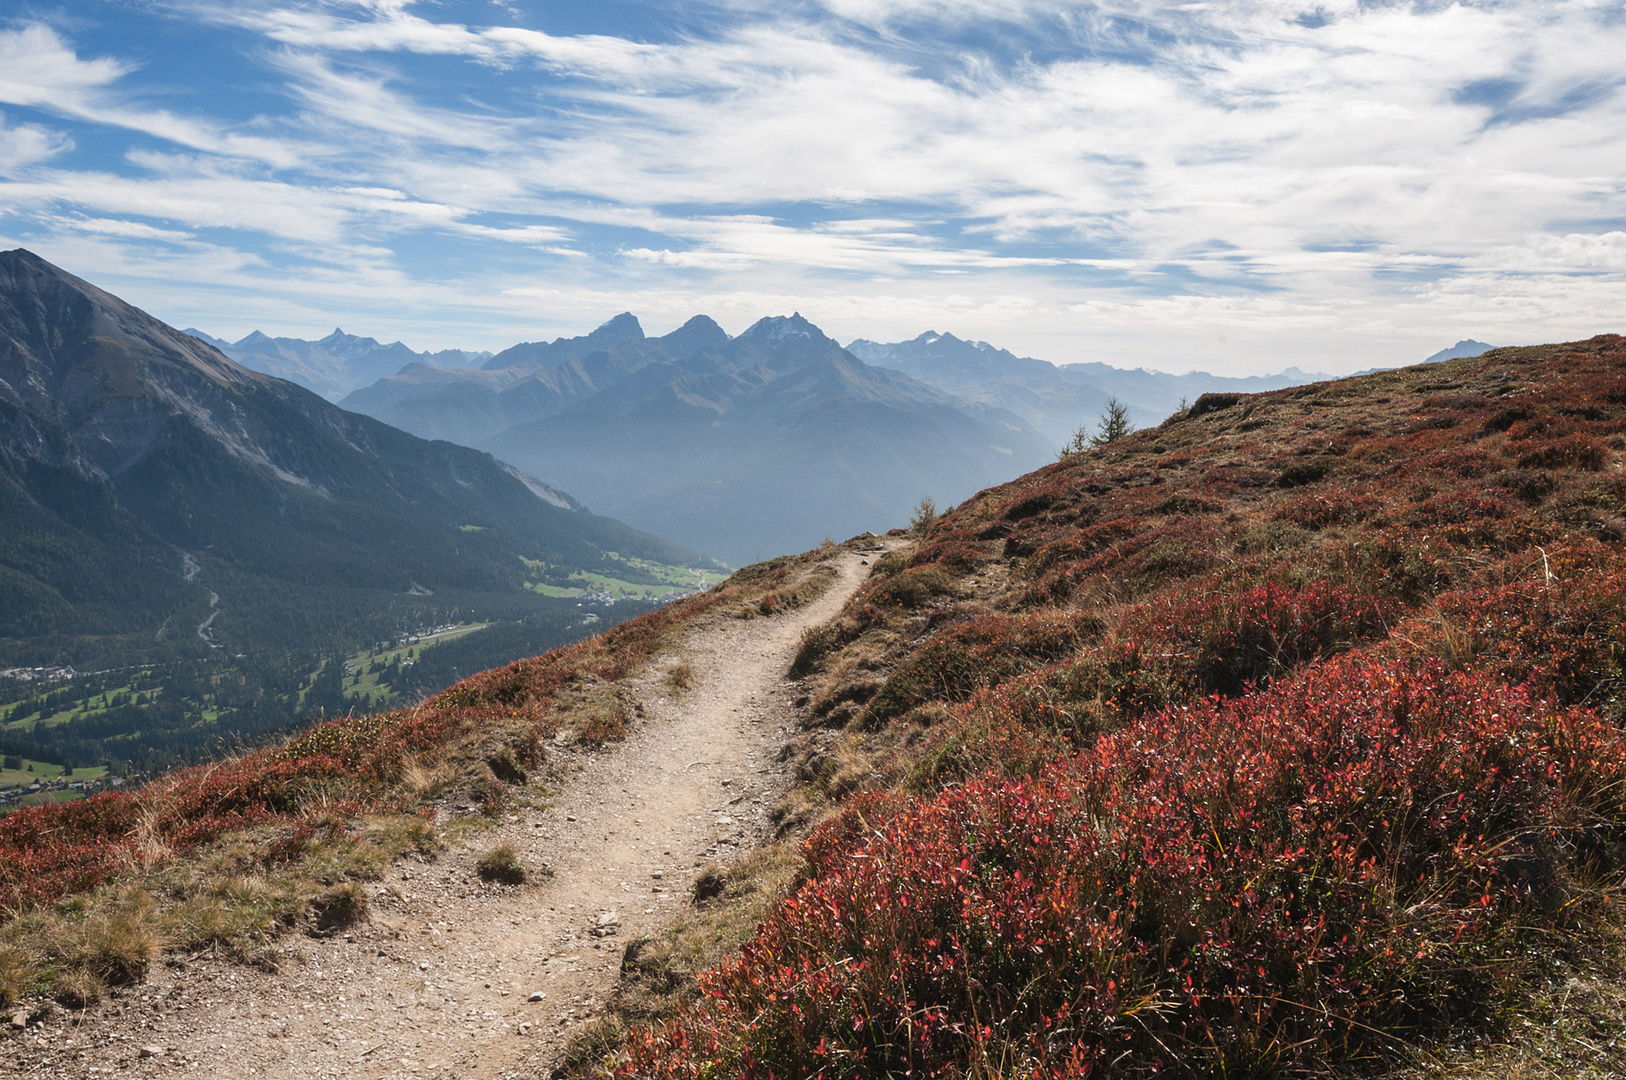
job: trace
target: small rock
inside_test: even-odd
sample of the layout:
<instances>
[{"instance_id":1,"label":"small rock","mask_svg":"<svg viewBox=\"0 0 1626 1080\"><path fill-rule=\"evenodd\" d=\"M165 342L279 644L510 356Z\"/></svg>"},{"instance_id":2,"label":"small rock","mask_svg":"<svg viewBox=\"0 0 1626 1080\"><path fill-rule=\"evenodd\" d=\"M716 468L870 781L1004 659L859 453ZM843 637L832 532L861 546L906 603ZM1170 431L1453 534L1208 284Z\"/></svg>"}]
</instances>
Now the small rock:
<instances>
[{"instance_id":1,"label":"small rock","mask_svg":"<svg viewBox=\"0 0 1626 1080\"><path fill-rule=\"evenodd\" d=\"M10 1023L12 1027L20 1030L26 1028L29 1014L26 1010L19 1010L10 1017Z\"/></svg>"},{"instance_id":2,"label":"small rock","mask_svg":"<svg viewBox=\"0 0 1626 1080\"><path fill-rule=\"evenodd\" d=\"M167 1051L164 1047L152 1045L140 1047L139 1054L139 1058L146 1059L163 1056Z\"/></svg>"},{"instance_id":3,"label":"small rock","mask_svg":"<svg viewBox=\"0 0 1626 1080\"><path fill-rule=\"evenodd\" d=\"M598 926L615 926L619 925L619 919L617 914L612 911L606 911L600 915L597 921Z\"/></svg>"},{"instance_id":4,"label":"small rock","mask_svg":"<svg viewBox=\"0 0 1626 1080\"><path fill-rule=\"evenodd\" d=\"M544 1000L546 996L545 992L541 991L534 991L529 995L528 1002L540 1002Z\"/></svg>"},{"instance_id":5,"label":"small rock","mask_svg":"<svg viewBox=\"0 0 1626 1080\"><path fill-rule=\"evenodd\" d=\"M521 1022L518 1026L518 1034L525 1035L529 1033L533 1026L533 1024L529 1022Z\"/></svg>"},{"instance_id":6,"label":"small rock","mask_svg":"<svg viewBox=\"0 0 1626 1080\"><path fill-rule=\"evenodd\" d=\"M570 822L574 822L577 820L575 816L571 815L566 815L565 821Z\"/></svg>"},{"instance_id":7,"label":"small rock","mask_svg":"<svg viewBox=\"0 0 1626 1080\"><path fill-rule=\"evenodd\" d=\"M656 870L651 873L651 878L658 880L663 878L663 871L659 870Z\"/></svg>"}]
</instances>

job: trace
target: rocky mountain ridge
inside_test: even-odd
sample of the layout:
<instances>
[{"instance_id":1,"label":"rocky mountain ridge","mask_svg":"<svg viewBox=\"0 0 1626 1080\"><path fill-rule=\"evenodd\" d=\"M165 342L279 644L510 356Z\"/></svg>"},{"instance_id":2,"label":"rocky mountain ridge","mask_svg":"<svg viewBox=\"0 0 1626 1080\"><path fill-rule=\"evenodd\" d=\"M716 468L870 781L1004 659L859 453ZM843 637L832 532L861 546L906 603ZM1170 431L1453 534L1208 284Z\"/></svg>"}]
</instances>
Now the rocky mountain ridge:
<instances>
[{"instance_id":1,"label":"rocky mountain ridge","mask_svg":"<svg viewBox=\"0 0 1626 1080\"><path fill-rule=\"evenodd\" d=\"M269 336L257 330L234 342L219 339L193 327L182 332L203 341L249 369L297 383L333 401L360 387L397 372L412 364L423 364L433 368L464 368L481 364L492 354L453 349L418 353L399 341L383 344L373 338L351 335L338 328L326 337L316 340Z\"/></svg>"},{"instance_id":2,"label":"rocky mountain ridge","mask_svg":"<svg viewBox=\"0 0 1626 1080\"><path fill-rule=\"evenodd\" d=\"M732 339L711 319L699 315L666 336L646 338L636 317L624 312L587 336L516 346L493 358L479 371L437 371L418 365L346 397L341 404L421 434L477 446L578 496L601 511L738 563L816 544L823 535L883 528L905 518L922 496L953 501L1050 458L1054 451L1044 436L1007 409L962 400L903 373L866 365L800 315L763 318Z\"/></svg>"}]
</instances>

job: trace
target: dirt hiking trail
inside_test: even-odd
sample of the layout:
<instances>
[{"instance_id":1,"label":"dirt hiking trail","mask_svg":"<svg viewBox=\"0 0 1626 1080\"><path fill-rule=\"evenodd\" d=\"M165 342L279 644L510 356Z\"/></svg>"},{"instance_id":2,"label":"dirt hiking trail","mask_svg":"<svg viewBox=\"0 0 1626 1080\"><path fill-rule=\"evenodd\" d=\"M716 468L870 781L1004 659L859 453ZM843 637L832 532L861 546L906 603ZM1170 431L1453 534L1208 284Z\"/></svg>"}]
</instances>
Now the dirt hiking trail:
<instances>
[{"instance_id":1,"label":"dirt hiking trail","mask_svg":"<svg viewBox=\"0 0 1626 1080\"><path fill-rule=\"evenodd\" d=\"M831 620L865 577L876 554L840 551L833 561L838 577L824 596L800 609L762 618L705 617L689 630L677 650L656 658L628 690L643 710L625 742L581 757L545 809L518 809L505 823L424 863L400 862L369 887L371 919L339 937L285 939L293 958L275 975L203 954L176 966L156 963L146 982L117 991L83 1015L62 1011L4 1045L0 1076L150 1076L491 1078L547 1076L560 1059L573 1028L597 1015L615 983L626 942L656 932L687 904L698 865L733 860L771 832L766 816L788 779L776 756L795 724L786 674L804 630ZM482 884L474 868L482 852L506 840L527 867L552 866L555 876L514 888ZM690 665L691 686L673 692L665 674L679 662Z\"/></svg>"}]
</instances>

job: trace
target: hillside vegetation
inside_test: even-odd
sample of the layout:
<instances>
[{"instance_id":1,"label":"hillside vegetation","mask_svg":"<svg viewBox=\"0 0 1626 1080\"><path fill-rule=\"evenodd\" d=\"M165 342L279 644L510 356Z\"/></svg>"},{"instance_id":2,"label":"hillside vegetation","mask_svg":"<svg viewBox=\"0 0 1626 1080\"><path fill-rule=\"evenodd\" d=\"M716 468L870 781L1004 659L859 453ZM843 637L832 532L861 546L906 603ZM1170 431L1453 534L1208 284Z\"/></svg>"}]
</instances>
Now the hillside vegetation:
<instances>
[{"instance_id":1,"label":"hillside vegetation","mask_svg":"<svg viewBox=\"0 0 1626 1080\"><path fill-rule=\"evenodd\" d=\"M632 942L622 967L618 1018L583 1028L570 1067L619 1077L1144 1076L1431 1074L1613 1076L1626 1072L1620 890L1626 859L1626 760L1621 542L1626 536L1626 339L1611 336L1255 395L1209 395L1167 422L976 495L880 561L838 619L807 634L795 663L806 729L785 749L801 780L776 808L781 844L696 881L696 905L665 940ZM279 933L359 918L357 884L401 852L430 851L472 819L438 822L423 810L458 801L497 815L549 766L556 734L583 748L616 740L638 719L616 688L700 615L759 618L818 593L829 574L815 552L742 570L725 585L573 646L468 679L422 706L327 723L281 747L174 775L139 792L20 811L0 820L0 997L90 1001L106 984L138 979L159 950L219 945L254 963L276 964Z\"/></svg>"},{"instance_id":2,"label":"hillside vegetation","mask_svg":"<svg viewBox=\"0 0 1626 1080\"><path fill-rule=\"evenodd\" d=\"M161 952L220 948L244 961L274 968L285 956L278 939L296 927L322 933L366 916L367 893L359 883L377 878L392 859L408 853L431 859L447 841L479 830L481 818L501 819L510 806L547 798L546 780L570 769L571 758L621 740L639 723L639 706L617 685L674 644L681 632L699 618L759 618L806 603L829 587L832 548L745 568L722 585L621 624L595 638L469 678L421 705L328 721L274 747L169 774L137 791L99 794L80 801L19 809L0 818L0 1004L53 998L75 1007L94 1002L107 986L139 981ZM481 813L438 819L439 810L476 807Z\"/></svg>"},{"instance_id":3,"label":"hillside vegetation","mask_svg":"<svg viewBox=\"0 0 1626 1080\"><path fill-rule=\"evenodd\" d=\"M1256 395L1207 395L1163 424L981 493L928 526L912 551L888 556L834 624L807 636L796 666L806 681L806 731L793 748L804 782L778 809L796 863L790 886L728 957L689 981L680 963L632 965L623 994L652 1016L600 1062L620 1077L1254 1076L1467 1068L1490 1059L1540 1075L1621 1075L1618 894L1626 848L1626 740L1622 734L1622 539L1626 534L1626 340L1611 335Z\"/></svg>"}]
</instances>

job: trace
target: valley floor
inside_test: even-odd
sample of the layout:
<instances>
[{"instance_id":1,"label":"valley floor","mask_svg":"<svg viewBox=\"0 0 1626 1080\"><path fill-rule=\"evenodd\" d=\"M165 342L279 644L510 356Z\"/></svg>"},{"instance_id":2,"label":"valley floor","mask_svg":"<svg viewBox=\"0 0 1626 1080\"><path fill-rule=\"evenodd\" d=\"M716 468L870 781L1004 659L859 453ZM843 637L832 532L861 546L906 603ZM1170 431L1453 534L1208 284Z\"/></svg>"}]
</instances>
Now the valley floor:
<instances>
[{"instance_id":1,"label":"valley floor","mask_svg":"<svg viewBox=\"0 0 1626 1080\"><path fill-rule=\"evenodd\" d=\"M83 1014L60 1012L4 1043L0 1076L139 1076L500 1078L547 1076L560 1060L573 1029L599 1013L616 980L627 943L657 932L688 905L696 868L742 855L770 831L766 815L789 778L775 759L793 724L786 674L804 630L831 619L868 573L858 554L841 553L836 584L816 602L770 619L708 619L692 630L677 653L661 658L631 688L643 714L624 743L582 758L545 807L516 810L503 825L426 863L402 862L369 888L372 919L337 937L286 939L294 958L273 975L207 955L177 958ZM555 874L518 887L484 885L475 871L481 852L506 841L528 867L550 866ZM665 676L679 662L692 670L690 688L676 692Z\"/></svg>"}]
</instances>

